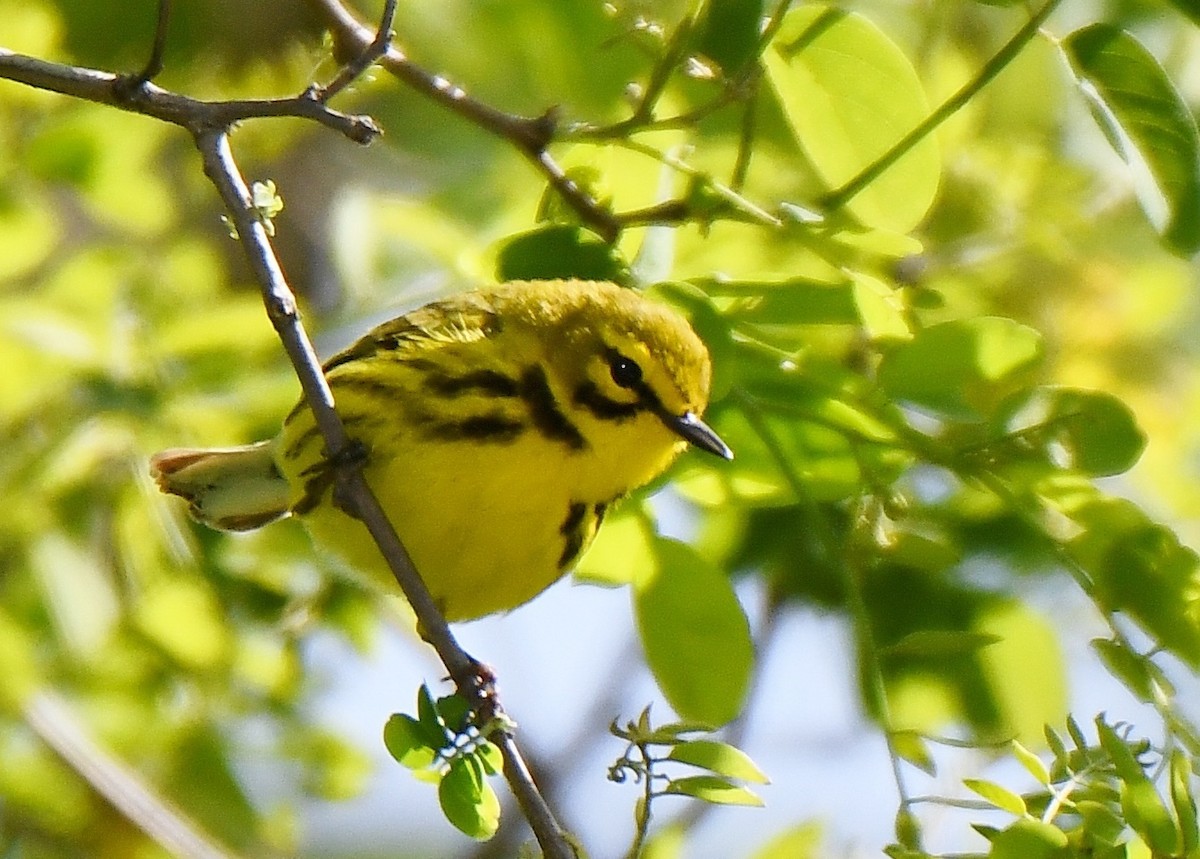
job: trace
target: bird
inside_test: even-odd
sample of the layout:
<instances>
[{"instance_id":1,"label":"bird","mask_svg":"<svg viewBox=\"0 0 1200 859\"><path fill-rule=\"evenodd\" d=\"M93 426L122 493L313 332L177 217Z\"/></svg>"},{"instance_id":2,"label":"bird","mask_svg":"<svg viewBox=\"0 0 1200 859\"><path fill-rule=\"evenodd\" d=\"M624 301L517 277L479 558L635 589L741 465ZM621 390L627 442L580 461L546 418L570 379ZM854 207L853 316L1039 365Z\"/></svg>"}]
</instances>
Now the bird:
<instances>
[{"instance_id":1,"label":"bird","mask_svg":"<svg viewBox=\"0 0 1200 859\"><path fill-rule=\"evenodd\" d=\"M711 363L707 348L681 314L633 289L600 280L511 281L458 293L383 323L323 364L345 430L362 448L364 474L447 621L466 621L514 609L537 596L579 562L614 503L658 477L688 445L729 461L733 452L701 418L710 395ZM150 472L161 491L184 498L194 519L217 529L245 532L290 515L300 519L318 545L343 565L380 583L394 580L364 526L335 502L330 461L310 409L302 399L285 418L276 438L236 447L167 449L151 457Z\"/></svg>"}]
</instances>

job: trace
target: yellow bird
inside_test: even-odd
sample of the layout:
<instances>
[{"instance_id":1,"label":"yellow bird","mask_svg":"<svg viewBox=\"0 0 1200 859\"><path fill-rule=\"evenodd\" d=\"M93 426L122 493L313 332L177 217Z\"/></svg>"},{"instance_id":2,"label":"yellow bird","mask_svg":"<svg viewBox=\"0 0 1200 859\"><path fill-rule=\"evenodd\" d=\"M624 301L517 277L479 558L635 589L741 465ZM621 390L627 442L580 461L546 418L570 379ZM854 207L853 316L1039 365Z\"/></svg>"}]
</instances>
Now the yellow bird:
<instances>
[{"instance_id":1,"label":"yellow bird","mask_svg":"<svg viewBox=\"0 0 1200 859\"><path fill-rule=\"evenodd\" d=\"M570 570L590 544L611 504L659 475L688 444L730 460L730 448L699 418L708 402L711 364L703 344L680 314L633 291L606 282L530 281L508 283L439 300L377 327L324 365L337 407L350 435L367 446L365 474L447 620L462 621L512 609L530 600ZM317 543L354 569L391 583L392 577L364 526L334 505L322 439L305 402L292 409L275 439L234 448L166 450L152 457L151 471L161 490L187 499L193 517L217 529L249 530L290 514L301 518Z\"/></svg>"}]
</instances>

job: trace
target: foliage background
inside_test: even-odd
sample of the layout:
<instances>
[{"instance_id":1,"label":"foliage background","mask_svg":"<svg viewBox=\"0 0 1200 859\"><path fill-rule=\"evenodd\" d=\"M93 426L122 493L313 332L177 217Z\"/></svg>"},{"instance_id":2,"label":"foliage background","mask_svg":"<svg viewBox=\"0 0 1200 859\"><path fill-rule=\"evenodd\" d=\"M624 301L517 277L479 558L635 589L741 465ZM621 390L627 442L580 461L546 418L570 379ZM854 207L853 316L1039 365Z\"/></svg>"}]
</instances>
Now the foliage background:
<instances>
[{"instance_id":1,"label":"foliage background","mask_svg":"<svg viewBox=\"0 0 1200 859\"><path fill-rule=\"evenodd\" d=\"M1030 465L977 417L901 415L862 365L940 321L1000 317L1036 329L1041 352L984 394L984 419L997 419L1004 395L1056 384L1105 391L1129 407L1149 442L1136 468L1102 486L1134 499L1188 542L1198 539L1195 264L1163 247L1049 36L1036 38L937 133L937 200L884 229L849 236L722 222L681 226L674 236L670 277L698 279L715 301L691 303L719 364L714 421L740 458L724 474L686 460L649 507L632 503L593 553L594 577L638 541L638 514L685 538L737 579L760 649L761 675L742 734L777 788L764 790L770 810L712 814L683 855L797 855L830 817L822 853L876 848L858 829L896 809L890 761L923 760L926 749L911 731L1038 746L1071 705L1085 726L1098 711L1136 719L1139 735L1182 744L1159 720L1194 710L1194 619L1176 617L1195 559L1170 544L1137 571L1187 566L1178 580L1145 579L1149 634L1130 633L1138 646L1167 646L1163 663L1184 691L1166 707L1144 708L1082 647L1091 635L1108 635L1028 501L959 478L954 457L973 446L1013 469ZM297 390L190 142L179 131L133 115L5 83L0 91L0 850L7 856L156 856L156 848L43 741L53 726L30 720L23 697L30 689L51 690L68 715L204 828L233 850L361 856L383 847L388 830L419 854L472 854L435 813L403 814L388 791L356 812L387 710L406 708L420 679L439 669L411 658L396 607L329 576L292 523L236 540L193 528L144 475L149 453L172 444L233 443L272 435ZM450 116L381 74L346 97L387 135L366 151L298 120L245 123L233 140L246 174L278 184L286 207L275 223L288 275L326 354L372 321L493 276L511 237L534 227L544 187L526 163L491 135ZM684 14L682 3L619 8L591 1L415 4L401 10L398 41L425 67L445 74L485 101L531 116L559 104L566 120L606 124L630 110L626 84L645 78L662 47L640 16L669 30ZM628 719L657 694L643 671L626 668L633 634L624 592L560 588L542 604L466 629L463 637L479 657L496 662L507 701L534 746L545 746L544 781L570 808L569 820L608 856L620 847L633 799L570 761L618 711ZM334 70L305 2L177 4L161 86L208 98L293 94ZM931 105L974 75L1028 17L1013 4L846 3L862 12L910 62ZM139 67L153 34L154 3L0 0L0 42L5 48L112 70ZM1046 31L1059 37L1101 19L1130 28L1159 58L1189 103L1200 100L1200 33L1182 16L1154 3L1064 3ZM785 93L763 100L745 197L773 210L781 201L817 208L819 173L791 137L798 119ZM601 187L624 209L649 205L667 174L654 159L603 145L555 150L569 164L602 174ZM700 171L726 183L737 154L738 114L719 110L689 132L668 129L639 137L663 152L687 142ZM943 776L931 782L907 768L911 792L964 794L955 776L983 770L993 754L985 749L937 752ZM581 641L581 628L610 646L617 669L543 661L546 642ZM924 813L931 849L987 849L962 818ZM873 316L829 284L830 258L887 298ZM702 73L676 78L662 99L665 113L704 103L718 87ZM847 445L872 420L909 422L934 440ZM791 482L732 391L751 392L793 466ZM1137 454L1114 404L1099 455ZM800 367L799 381L775 378L758 357L790 355ZM630 258L663 233L629 230L619 247ZM352 841L349 831L383 818L378 846ZM853 552L865 552L859 591L841 577ZM758 3L715 4L751 21ZM1009 759L996 777L1028 790ZM708 35L714 54L745 49Z\"/></svg>"}]
</instances>

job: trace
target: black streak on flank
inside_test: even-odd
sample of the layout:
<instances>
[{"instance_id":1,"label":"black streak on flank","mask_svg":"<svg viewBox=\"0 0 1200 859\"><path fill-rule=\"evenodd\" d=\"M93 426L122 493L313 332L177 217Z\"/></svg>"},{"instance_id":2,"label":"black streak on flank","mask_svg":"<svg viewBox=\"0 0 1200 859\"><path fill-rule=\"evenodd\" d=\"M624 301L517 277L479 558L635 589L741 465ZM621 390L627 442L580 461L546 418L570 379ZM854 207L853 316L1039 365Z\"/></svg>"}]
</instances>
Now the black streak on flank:
<instances>
[{"instance_id":1,"label":"black streak on flank","mask_svg":"<svg viewBox=\"0 0 1200 859\"><path fill-rule=\"evenodd\" d=\"M578 429L563 412L560 408L549 385L545 372L540 365L534 365L525 370L520 380L520 395L527 405L534 425L547 439L563 442L572 450L578 451L588 448L587 442Z\"/></svg>"},{"instance_id":2,"label":"black streak on flank","mask_svg":"<svg viewBox=\"0 0 1200 859\"><path fill-rule=\"evenodd\" d=\"M432 373L425 378L424 386L429 392L441 397L452 398L465 394L474 393L500 398L509 398L519 396L520 388L517 381L497 371L491 370L478 370L459 376L452 376L440 373Z\"/></svg>"},{"instance_id":3,"label":"black streak on flank","mask_svg":"<svg viewBox=\"0 0 1200 859\"><path fill-rule=\"evenodd\" d=\"M574 562L581 552L586 538L588 505L580 502L574 502L569 505L567 514L560 528L560 532L565 538L563 550L558 560L558 568L563 571Z\"/></svg>"},{"instance_id":4,"label":"black streak on flank","mask_svg":"<svg viewBox=\"0 0 1200 859\"><path fill-rule=\"evenodd\" d=\"M426 437L447 441L460 441L465 440L498 443L508 443L514 441L526 430L524 422L507 417L502 414L485 414L454 421L439 421L429 424L424 430Z\"/></svg>"}]
</instances>

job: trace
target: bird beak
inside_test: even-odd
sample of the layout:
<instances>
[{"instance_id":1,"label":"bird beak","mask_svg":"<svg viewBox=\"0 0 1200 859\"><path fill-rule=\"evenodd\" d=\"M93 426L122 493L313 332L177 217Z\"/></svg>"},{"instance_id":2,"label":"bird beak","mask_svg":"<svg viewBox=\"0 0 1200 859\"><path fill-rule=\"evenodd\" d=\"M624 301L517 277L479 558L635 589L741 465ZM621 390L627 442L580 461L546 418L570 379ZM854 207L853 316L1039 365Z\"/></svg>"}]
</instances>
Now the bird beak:
<instances>
[{"instance_id":1,"label":"bird beak","mask_svg":"<svg viewBox=\"0 0 1200 859\"><path fill-rule=\"evenodd\" d=\"M664 415L664 420L669 428L691 444L705 451L727 460L733 460L733 452L711 428L693 413L689 411L680 416Z\"/></svg>"}]
</instances>

